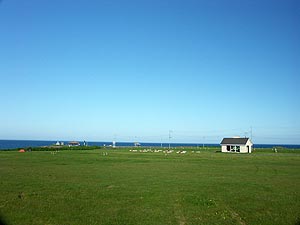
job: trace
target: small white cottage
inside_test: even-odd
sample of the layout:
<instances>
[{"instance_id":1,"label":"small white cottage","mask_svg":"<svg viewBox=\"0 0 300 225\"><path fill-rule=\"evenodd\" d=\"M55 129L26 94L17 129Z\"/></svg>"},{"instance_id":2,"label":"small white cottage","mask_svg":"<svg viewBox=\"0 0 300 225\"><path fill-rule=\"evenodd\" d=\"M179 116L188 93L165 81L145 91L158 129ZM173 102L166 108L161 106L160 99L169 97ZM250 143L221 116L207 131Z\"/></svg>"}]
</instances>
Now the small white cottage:
<instances>
[{"instance_id":1,"label":"small white cottage","mask_svg":"<svg viewBox=\"0 0 300 225\"><path fill-rule=\"evenodd\" d=\"M253 144L249 138L244 138L237 137L233 138L223 138L222 142L220 143L222 152L230 152L247 153L251 153L252 151Z\"/></svg>"}]
</instances>

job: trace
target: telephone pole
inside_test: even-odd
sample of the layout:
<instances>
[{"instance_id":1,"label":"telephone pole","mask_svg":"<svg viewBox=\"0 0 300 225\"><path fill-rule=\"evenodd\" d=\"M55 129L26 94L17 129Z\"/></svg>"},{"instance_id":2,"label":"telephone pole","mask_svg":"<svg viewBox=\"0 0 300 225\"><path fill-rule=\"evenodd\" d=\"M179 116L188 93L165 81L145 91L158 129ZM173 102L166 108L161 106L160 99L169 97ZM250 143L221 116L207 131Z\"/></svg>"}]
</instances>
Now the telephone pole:
<instances>
[{"instance_id":1,"label":"telephone pole","mask_svg":"<svg viewBox=\"0 0 300 225\"><path fill-rule=\"evenodd\" d=\"M172 130L169 130L169 150L171 146L171 141L172 135L171 137Z\"/></svg>"}]
</instances>

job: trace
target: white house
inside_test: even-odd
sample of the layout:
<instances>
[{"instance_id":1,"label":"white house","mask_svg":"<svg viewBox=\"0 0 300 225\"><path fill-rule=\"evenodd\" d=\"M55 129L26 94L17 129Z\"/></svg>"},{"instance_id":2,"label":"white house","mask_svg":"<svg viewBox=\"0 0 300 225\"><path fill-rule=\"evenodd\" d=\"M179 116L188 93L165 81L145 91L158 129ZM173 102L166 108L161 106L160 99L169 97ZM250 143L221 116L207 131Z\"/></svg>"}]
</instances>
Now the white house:
<instances>
[{"instance_id":1,"label":"white house","mask_svg":"<svg viewBox=\"0 0 300 225\"><path fill-rule=\"evenodd\" d=\"M222 152L231 152L246 153L250 153L252 152L253 144L249 138L243 138L238 137L234 138L223 138L222 142L220 143Z\"/></svg>"},{"instance_id":2,"label":"white house","mask_svg":"<svg viewBox=\"0 0 300 225\"><path fill-rule=\"evenodd\" d=\"M68 143L68 146L71 147L76 146L80 146L80 143L76 141L72 141Z\"/></svg>"}]
</instances>

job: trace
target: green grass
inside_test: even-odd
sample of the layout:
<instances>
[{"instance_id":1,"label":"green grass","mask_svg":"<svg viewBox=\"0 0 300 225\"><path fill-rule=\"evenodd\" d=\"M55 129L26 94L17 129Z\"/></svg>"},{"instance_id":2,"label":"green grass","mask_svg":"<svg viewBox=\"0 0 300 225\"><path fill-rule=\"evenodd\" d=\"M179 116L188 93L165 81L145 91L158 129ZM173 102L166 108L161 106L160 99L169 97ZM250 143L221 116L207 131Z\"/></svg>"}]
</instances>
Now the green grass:
<instances>
[{"instance_id":1,"label":"green grass","mask_svg":"<svg viewBox=\"0 0 300 225\"><path fill-rule=\"evenodd\" d=\"M238 154L216 153L214 148L199 153L175 154L129 152L129 148L115 150L81 150L61 151L55 154L45 151L20 153L15 151L0 151L0 213L7 224L120 224L129 225L139 224L143 225L192 224L296 224L300 222L300 152L273 153L272 150L257 151L252 154ZM108 151L108 156L102 153Z\"/></svg>"}]
</instances>

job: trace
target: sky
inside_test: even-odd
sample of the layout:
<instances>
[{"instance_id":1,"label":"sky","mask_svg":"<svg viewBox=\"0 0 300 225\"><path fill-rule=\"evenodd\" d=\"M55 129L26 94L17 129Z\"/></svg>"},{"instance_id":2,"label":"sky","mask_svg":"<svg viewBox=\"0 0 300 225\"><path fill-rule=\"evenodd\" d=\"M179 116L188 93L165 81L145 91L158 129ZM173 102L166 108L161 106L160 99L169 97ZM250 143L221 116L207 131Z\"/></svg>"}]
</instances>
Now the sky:
<instances>
[{"instance_id":1,"label":"sky","mask_svg":"<svg viewBox=\"0 0 300 225\"><path fill-rule=\"evenodd\" d=\"M168 142L170 132L171 142L204 143L219 143L223 137L242 136L252 136L254 143L300 144L300 6L300 0L126 0L93 1L47 0L1 0L0 8L0 139L117 141Z\"/></svg>"}]
</instances>

